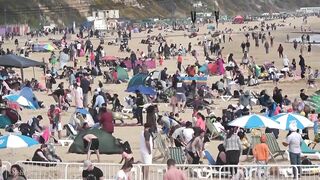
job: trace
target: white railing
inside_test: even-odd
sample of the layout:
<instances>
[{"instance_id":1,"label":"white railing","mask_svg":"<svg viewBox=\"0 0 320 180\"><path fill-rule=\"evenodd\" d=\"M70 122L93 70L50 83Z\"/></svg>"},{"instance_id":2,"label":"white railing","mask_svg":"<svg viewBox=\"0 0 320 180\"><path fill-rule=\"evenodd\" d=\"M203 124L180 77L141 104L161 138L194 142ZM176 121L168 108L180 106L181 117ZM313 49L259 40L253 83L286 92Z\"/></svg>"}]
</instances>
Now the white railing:
<instances>
[{"instance_id":1,"label":"white railing","mask_svg":"<svg viewBox=\"0 0 320 180\"><path fill-rule=\"evenodd\" d=\"M1 166L2 171L8 170L9 172L10 170L10 168L12 164L10 162L6 161L2 161L2 168Z\"/></svg>"},{"instance_id":2,"label":"white railing","mask_svg":"<svg viewBox=\"0 0 320 180\"><path fill-rule=\"evenodd\" d=\"M294 168L298 173L298 169L300 169L300 179L316 180L320 180L320 165L302 165L298 166L286 165L242 165L233 166L229 165L223 166L195 165L185 164L183 165L176 165L178 169L179 169L184 173L188 180L198 180L205 179L209 180L218 179L231 179L232 176L238 176L239 178L243 178L247 180L264 179L280 180L287 179L293 179L293 170ZM51 163L41 162L19 161L15 163L23 167L25 175L29 179L82 179L83 163ZM135 164L131 173L132 180L162 180L167 168L166 164L155 164L151 165ZM100 163L94 163L94 165L102 170L105 179L111 180L115 179L116 172L121 169L122 164ZM3 167L10 171L10 163L3 161ZM298 179L297 175L294 179Z\"/></svg>"}]
</instances>

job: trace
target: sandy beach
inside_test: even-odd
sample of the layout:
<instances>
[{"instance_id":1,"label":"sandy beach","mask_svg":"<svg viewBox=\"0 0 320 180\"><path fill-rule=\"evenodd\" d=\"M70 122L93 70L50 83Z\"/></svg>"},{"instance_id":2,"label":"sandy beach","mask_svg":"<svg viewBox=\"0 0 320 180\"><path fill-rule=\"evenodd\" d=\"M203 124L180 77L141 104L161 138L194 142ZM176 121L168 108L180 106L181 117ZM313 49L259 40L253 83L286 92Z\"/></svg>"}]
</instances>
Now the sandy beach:
<instances>
[{"instance_id":1,"label":"sandy beach","mask_svg":"<svg viewBox=\"0 0 320 180\"><path fill-rule=\"evenodd\" d=\"M292 43L285 43L287 34L292 38L300 37L303 34L291 32L298 32L302 23L302 18L288 18L285 23L280 20L268 21L266 23L284 24L284 27L278 27L276 31L270 31L274 39L274 46L270 49L270 53L266 55L263 47L260 42L260 48L255 48L252 40L249 55L254 57L256 64L260 65L266 62L274 61L276 66L282 69L282 59L278 57L277 49L280 43L284 48L284 54L287 55L290 61L294 58L298 61L299 57L299 50L294 50ZM223 51L223 57L227 57L228 53L233 53L235 60L239 63L241 62L242 54L240 46L241 42L245 40L244 32L238 30L242 26L256 26L260 22L251 22L240 25L228 23L219 25L219 30L230 28L236 30L232 35L233 42L228 42L228 37L226 34L226 43L222 43ZM135 160L140 160L139 143L139 135L143 128L142 126L116 126L113 135L125 141L129 141L132 148ZM185 48L190 41L193 47L200 53L199 60L200 64L204 63L203 47L196 44L203 39L203 35L199 35L194 38L188 38L183 35L187 32L182 31L166 32L155 30L151 35L157 35L160 33L166 36L169 44L171 43L182 44ZM315 88L311 89L307 89L306 80L299 80L297 81L292 78L287 78L280 81L279 86L283 91L283 95L287 95L292 100L299 95L299 90L305 88L308 95L312 95L316 90ZM49 121L47 115L48 108L54 99L45 92L34 92L39 100L44 101L46 108L33 111L25 109L19 112L24 122L39 114L45 118L40 125L48 125ZM39 146L17 149L0 149L0 159L13 163L19 160L31 159L35 150ZM86 159L86 155L74 154L68 153L68 147L56 146L57 154L66 162L81 162ZM304 57L307 65L309 65L314 69L320 69L319 56L320 58L320 46L313 45L311 54L305 53ZM140 33L132 33L132 39L129 43L129 47L133 50L139 49L147 53L147 45L140 43L141 39L146 38L147 34L145 31ZM129 94L125 90L127 87L127 83L119 84L104 84L104 88L111 94L118 93L123 104L123 98ZM113 55L119 57L126 57L131 55L125 52L119 52L118 46L109 46L105 42L104 49L107 55ZM266 88L270 94L275 86L271 81L266 81L257 86L249 87L244 88L258 92ZM169 74L173 74L176 70L176 59L172 59L164 61L164 65L160 67L158 61L156 70L161 70L167 66ZM213 99L215 109L214 111L217 116L222 116L222 109L226 108L228 104L220 99ZM320 18L314 17L309 17L307 26L311 26L312 30L320 32ZM206 149L210 151L213 156L216 156L218 151L217 147L222 141L214 140L206 144ZM101 162L107 162L118 163L121 159L121 155L101 155ZM50 53L31 53L30 58L41 62L43 57L48 60ZM63 124L67 123L75 109L73 106L68 111L62 113ZM44 77L42 69L35 67L35 77L44 83ZM183 60L183 67L194 63L194 59L188 54ZM185 113L180 114L183 120L191 120L192 109L187 109ZM158 104L161 113L170 111L172 109L166 104ZM209 86L221 78L218 76L210 76L207 83ZM25 77L29 79L33 77L32 67L25 70ZM201 26L199 34L208 34L207 25ZM14 48L14 41L3 43L3 47ZM99 76L94 81L93 89L98 88L97 84L99 80L103 81L103 77ZM280 131L280 136L278 141L282 142L287 132L285 131ZM41 37L38 41L45 42L49 42L48 37ZM85 65L85 57L81 57L79 65ZM93 39L94 47L98 45L99 39ZM126 123L136 123L135 119L131 120L127 120ZM24 43L27 37L21 37L20 42ZM259 106L253 108L255 112L260 111ZM311 128L308 136L314 137ZM289 161L278 160L282 163L289 164ZM109 34L105 41L108 42L111 38ZM237 103L237 100L232 100L227 103ZM157 52L157 44L152 47ZM61 80L57 80L57 84L54 85L53 90L57 85ZM96 157L92 156L93 162L96 162ZM320 145L317 145L315 149L320 150ZM92 99L92 94L89 94L90 100ZM280 144L282 149L287 149ZM132 77L132 71L128 74ZM67 64L72 66L71 61ZM0 133L4 134L3 128ZM61 35L54 37L61 38ZM293 26L298 27L293 30ZM16 73L20 72L17 68ZM107 68L103 66L102 70ZM68 84L64 78L63 81ZM241 162L245 164L250 162Z\"/></svg>"}]
</instances>

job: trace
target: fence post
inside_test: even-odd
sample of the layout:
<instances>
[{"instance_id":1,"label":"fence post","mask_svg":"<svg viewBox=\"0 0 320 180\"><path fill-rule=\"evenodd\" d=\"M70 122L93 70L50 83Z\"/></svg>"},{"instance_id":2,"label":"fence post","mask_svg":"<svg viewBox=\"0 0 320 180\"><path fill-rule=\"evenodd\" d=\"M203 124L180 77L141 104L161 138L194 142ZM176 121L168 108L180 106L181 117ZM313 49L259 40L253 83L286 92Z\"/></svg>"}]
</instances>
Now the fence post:
<instances>
[{"instance_id":1,"label":"fence post","mask_svg":"<svg viewBox=\"0 0 320 180\"><path fill-rule=\"evenodd\" d=\"M67 163L66 162L65 171L65 179L69 178L68 177L68 168L69 164Z\"/></svg>"}]
</instances>

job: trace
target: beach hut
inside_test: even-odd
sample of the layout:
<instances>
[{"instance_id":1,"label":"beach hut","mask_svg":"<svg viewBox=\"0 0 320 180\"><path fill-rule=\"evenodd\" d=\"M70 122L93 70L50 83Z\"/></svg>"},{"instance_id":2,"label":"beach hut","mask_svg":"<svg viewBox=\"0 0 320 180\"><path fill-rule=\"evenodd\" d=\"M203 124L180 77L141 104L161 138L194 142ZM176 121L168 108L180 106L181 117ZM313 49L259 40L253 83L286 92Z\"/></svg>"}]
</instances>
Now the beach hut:
<instances>
[{"instance_id":1,"label":"beach hut","mask_svg":"<svg viewBox=\"0 0 320 180\"><path fill-rule=\"evenodd\" d=\"M244 18L241 16L239 15L235 17L234 18L232 23L235 24L243 24L244 22Z\"/></svg>"}]
</instances>

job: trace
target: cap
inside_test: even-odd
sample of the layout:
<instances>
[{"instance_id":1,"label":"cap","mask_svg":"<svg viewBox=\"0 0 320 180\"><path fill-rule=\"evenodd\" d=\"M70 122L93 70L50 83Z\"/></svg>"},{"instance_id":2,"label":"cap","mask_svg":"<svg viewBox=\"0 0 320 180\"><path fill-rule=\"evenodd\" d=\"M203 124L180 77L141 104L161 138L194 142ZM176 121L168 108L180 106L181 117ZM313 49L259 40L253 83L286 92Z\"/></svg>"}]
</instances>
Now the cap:
<instances>
[{"instance_id":1,"label":"cap","mask_svg":"<svg viewBox=\"0 0 320 180\"><path fill-rule=\"evenodd\" d=\"M294 123L291 123L289 126L289 130L293 132L297 131L297 127L296 123L292 122Z\"/></svg>"},{"instance_id":2,"label":"cap","mask_svg":"<svg viewBox=\"0 0 320 180\"><path fill-rule=\"evenodd\" d=\"M86 170L92 165L92 162L89 160L85 160L83 164L83 169Z\"/></svg>"}]
</instances>

